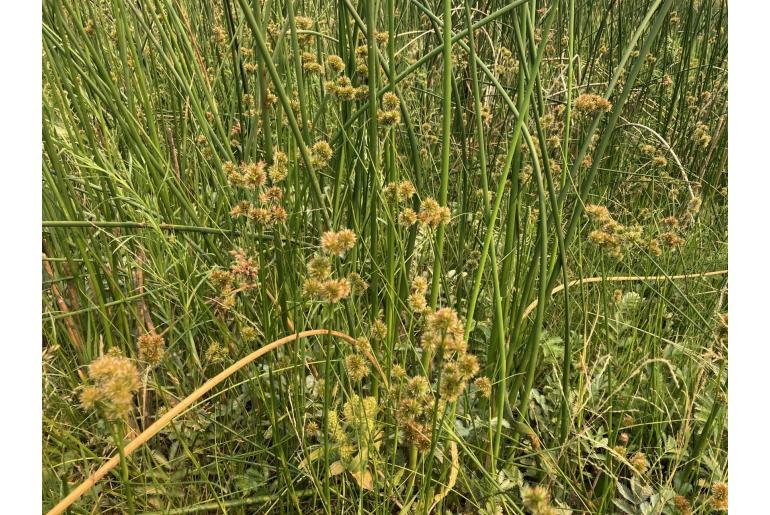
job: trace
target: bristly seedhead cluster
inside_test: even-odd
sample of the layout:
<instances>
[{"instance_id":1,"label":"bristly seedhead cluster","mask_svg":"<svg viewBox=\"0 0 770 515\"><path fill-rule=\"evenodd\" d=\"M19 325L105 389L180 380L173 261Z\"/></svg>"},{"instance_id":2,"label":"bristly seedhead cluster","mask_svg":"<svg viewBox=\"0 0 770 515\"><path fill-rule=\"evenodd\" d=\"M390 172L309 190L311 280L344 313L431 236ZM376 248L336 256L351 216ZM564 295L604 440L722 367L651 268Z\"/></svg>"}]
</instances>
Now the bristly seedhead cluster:
<instances>
[{"instance_id":1,"label":"bristly seedhead cluster","mask_svg":"<svg viewBox=\"0 0 770 515\"><path fill-rule=\"evenodd\" d=\"M708 513L726 510L727 314L727 0L684 2L638 0L585 2L396 2L386 10L371 2L200 2L176 0L137 10L129 2L43 2L43 303L44 507L89 471L91 455L124 455L101 493L81 498L78 510L92 512L177 511L211 507L211 492L237 493L235 511L416 513L553 514L608 512ZM154 440L122 446L150 426Z\"/></svg>"},{"instance_id":2,"label":"bristly seedhead cluster","mask_svg":"<svg viewBox=\"0 0 770 515\"><path fill-rule=\"evenodd\" d=\"M612 108L612 104L605 98L599 95L591 93L585 93L578 96L575 100L575 110L581 113L592 114L603 112L609 112Z\"/></svg>"},{"instance_id":3,"label":"bristly seedhead cluster","mask_svg":"<svg viewBox=\"0 0 770 515\"><path fill-rule=\"evenodd\" d=\"M348 297L353 290L360 295L368 286L365 281L359 274L352 274L348 277L338 278L332 278L333 268L332 258L342 258L356 245L357 235L349 229L342 229L338 231L327 231L321 237L320 246L323 254L314 256L308 263L307 268L308 276L303 285L303 294L310 299L319 298L331 304L335 304Z\"/></svg>"},{"instance_id":4,"label":"bristly seedhead cluster","mask_svg":"<svg viewBox=\"0 0 770 515\"><path fill-rule=\"evenodd\" d=\"M137 344L139 352L139 359L150 367L153 367L159 364L165 355L165 340L161 335L154 333L148 333L141 335L138 339Z\"/></svg>"},{"instance_id":5,"label":"bristly seedhead cluster","mask_svg":"<svg viewBox=\"0 0 770 515\"><path fill-rule=\"evenodd\" d=\"M110 352L94 360L88 367L88 374L91 384L85 386L81 393L80 399L83 406L89 409L98 408L110 421L126 417L133 406L133 395L140 388L141 384L139 373L132 360L122 355L118 348L113 348Z\"/></svg>"},{"instance_id":6,"label":"bristly seedhead cluster","mask_svg":"<svg viewBox=\"0 0 770 515\"><path fill-rule=\"evenodd\" d=\"M520 493L523 506L533 515L554 515L560 512L551 506L551 499L550 492L544 486L538 485L533 486L525 485L521 487Z\"/></svg>"},{"instance_id":7,"label":"bristly seedhead cluster","mask_svg":"<svg viewBox=\"0 0 770 515\"><path fill-rule=\"evenodd\" d=\"M380 125L384 127L392 127L400 123L401 119L400 105L400 101L396 93L391 92L387 92L383 95L382 104L382 109L378 110L377 120Z\"/></svg>"},{"instance_id":8,"label":"bristly seedhead cluster","mask_svg":"<svg viewBox=\"0 0 770 515\"><path fill-rule=\"evenodd\" d=\"M288 215L282 203L284 194L283 189L277 184L285 178L288 172L288 159L285 154L279 151L275 155L273 164L269 167L262 161L237 165L231 162L225 162L222 168L232 186L249 191L251 200L241 200L230 210L230 215L235 218L244 218L257 224L263 228L271 228L286 221ZM272 186L268 184L268 176L272 182Z\"/></svg>"},{"instance_id":9,"label":"bristly seedhead cluster","mask_svg":"<svg viewBox=\"0 0 770 515\"><path fill-rule=\"evenodd\" d=\"M711 508L717 511L724 512L728 511L728 487L727 483L717 482L712 484L711 491L712 495L710 501Z\"/></svg>"},{"instance_id":10,"label":"bristly seedhead cluster","mask_svg":"<svg viewBox=\"0 0 770 515\"><path fill-rule=\"evenodd\" d=\"M343 229L339 231L328 231L323 234L321 238L321 248L326 254L338 257L344 257L347 252L353 248L356 242L357 238L354 232L349 229Z\"/></svg>"},{"instance_id":11,"label":"bristly seedhead cluster","mask_svg":"<svg viewBox=\"0 0 770 515\"><path fill-rule=\"evenodd\" d=\"M593 226L599 226L588 234L588 241L607 252L612 257L618 260L622 260L627 252L634 249L644 249L656 256L660 256L662 252L661 243L670 249L684 245L684 239L677 234L678 221L674 218L670 217L663 220L664 226L670 229L651 237L644 237L644 229L641 225L626 226L615 220L606 207L601 205L587 204L584 209Z\"/></svg>"},{"instance_id":12,"label":"bristly seedhead cluster","mask_svg":"<svg viewBox=\"0 0 770 515\"><path fill-rule=\"evenodd\" d=\"M439 227L440 225L449 223L451 215L449 208L445 206L441 206L436 200L431 197L428 197L422 201L417 218L424 227L435 229Z\"/></svg>"},{"instance_id":13,"label":"bristly seedhead cluster","mask_svg":"<svg viewBox=\"0 0 770 515\"><path fill-rule=\"evenodd\" d=\"M239 248L231 251L232 261L229 269L225 270L218 267L212 268L209 273L209 281L213 289L217 292L217 297L213 300L217 310L228 311L235 306L238 294L259 288L258 276L259 270L259 263L255 258L247 255L245 250Z\"/></svg>"}]
</instances>

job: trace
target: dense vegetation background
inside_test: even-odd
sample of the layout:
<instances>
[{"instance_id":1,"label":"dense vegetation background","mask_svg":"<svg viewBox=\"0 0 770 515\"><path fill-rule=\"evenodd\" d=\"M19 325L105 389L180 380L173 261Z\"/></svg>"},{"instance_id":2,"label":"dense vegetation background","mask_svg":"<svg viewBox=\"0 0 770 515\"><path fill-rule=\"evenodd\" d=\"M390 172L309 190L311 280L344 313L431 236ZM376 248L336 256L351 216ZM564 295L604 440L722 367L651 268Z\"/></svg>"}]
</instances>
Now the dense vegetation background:
<instances>
[{"instance_id":1,"label":"dense vegetation background","mask_svg":"<svg viewBox=\"0 0 770 515\"><path fill-rule=\"evenodd\" d=\"M122 453L120 463L73 505L73 512L494 513L708 513L727 507L727 2L714 0L585 1L224 0L210 3L181 0L59 2L43 1L43 509L48 511L111 456ZM288 341L224 379L189 407L182 400L238 360L278 338L323 329ZM131 442L176 406L183 412L134 452Z\"/></svg>"}]
</instances>

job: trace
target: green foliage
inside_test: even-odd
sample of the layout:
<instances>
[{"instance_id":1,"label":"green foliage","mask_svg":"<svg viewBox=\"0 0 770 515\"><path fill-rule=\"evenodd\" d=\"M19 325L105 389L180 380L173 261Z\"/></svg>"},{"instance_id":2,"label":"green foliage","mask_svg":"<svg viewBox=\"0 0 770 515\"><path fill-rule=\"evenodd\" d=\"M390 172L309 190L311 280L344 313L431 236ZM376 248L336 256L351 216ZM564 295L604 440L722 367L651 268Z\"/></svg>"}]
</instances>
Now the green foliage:
<instances>
[{"instance_id":1,"label":"green foliage","mask_svg":"<svg viewBox=\"0 0 770 515\"><path fill-rule=\"evenodd\" d=\"M49 509L112 455L185 397L238 359L286 335L320 327L350 335L351 341L321 335L281 346L227 379L125 460L74 505L77 511L359 513L688 513L707 513L726 499L727 457L727 255L727 1L494 1L486 3L235 1L45 1L43 5L43 510ZM130 388L129 413L107 419L83 395L89 364L114 348L140 371L141 388Z\"/></svg>"}]
</instances>

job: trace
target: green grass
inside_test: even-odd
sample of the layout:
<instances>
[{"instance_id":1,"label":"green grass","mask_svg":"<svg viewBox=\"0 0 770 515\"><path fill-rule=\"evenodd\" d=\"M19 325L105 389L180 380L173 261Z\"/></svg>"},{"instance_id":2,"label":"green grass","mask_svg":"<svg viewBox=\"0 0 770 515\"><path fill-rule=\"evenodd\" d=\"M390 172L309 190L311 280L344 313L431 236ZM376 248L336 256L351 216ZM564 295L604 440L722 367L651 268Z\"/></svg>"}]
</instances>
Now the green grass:
<instances>
[{"instance_id":1,"label":"green grass","mask_svg":"<svg viewBox=\"0 0 770 515\"><path fill-rule=\"evenodd\" d=\"M400 1L282 2L154 0L143 4L102 0L75 3L46 0L43 4L43 510L47 511L149 425L227 366L272 341L303 330L328 329L370 340L369 374L359 381L353 369L362 348L326 335L299 340L268 353L223 382L131 455L72 506L72 512L485 513L684 513L710 513L717 503L711 485L727 482L727 274L697 275L727 269L727 3L723 1ZM116 421L80 402L90 362L116 348L140 370L140 382L130 412ZM342 257L331 256L327 279L362 278L367 284L334 304L312 295L308 265L320 254L323 233L350 228L357 240ZM139 354L138 339L146 333L163 335L166 354L152 367ZM231 266L236 248L253 260L253 275L232 273L226 286L216 276ZM481 368L451 391L457 363L475 355ZM253 164L251 178L266 185L242 188L231 180L240 163ZM274 211L269 222L257 208L250 218L230 215L240 201ZM352 86L344 92L327 56L340 56ZM437 316L457 313L446 345L426 345L430 338L448 339ZM395 202L391 185L411 181L417 193ZM586 111L587 93L609 100L605 110ZM430 199L450 215L429 227ZM411 377L427 378L428 391L418 394L406 384ZM283 152L288 159L285 179L271 173ZM550 501L534 502L536 484L548 491ZM397 116L382 101L390 93L398 98ZM422 219L413 225L400 223L410 208ZM477 377L489 378L490 396L484 396ZM413 279L425 277L425 290L414 292ZM281 198L259 198L273 185ZM333 156L326 157L318 141L329 142ZM415 312L416 298L427 304L426 312Z\"/></svg>"}]
</instances>

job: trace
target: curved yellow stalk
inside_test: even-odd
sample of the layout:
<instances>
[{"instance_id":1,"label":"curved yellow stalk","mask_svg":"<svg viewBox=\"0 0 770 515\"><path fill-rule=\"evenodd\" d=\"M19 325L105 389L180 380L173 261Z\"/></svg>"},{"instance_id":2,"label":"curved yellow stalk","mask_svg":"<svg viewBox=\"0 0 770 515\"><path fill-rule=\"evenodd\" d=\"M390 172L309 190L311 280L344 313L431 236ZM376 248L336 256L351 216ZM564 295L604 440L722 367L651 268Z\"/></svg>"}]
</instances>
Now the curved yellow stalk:
<instances>
[{"instance_id":1,"label":"curved yellow stalk","mask_svg":"<svg viewBox=\"0 0 770 515\"><path fill-rule=\"evenodd\" d=\"M127 457L143 445L205 394L229 377L258 358L288 343L307 337L325 335L330 335L354 344L356 340L348 335L340 332L324 329L316 329L296 333L282 338L260 348L236 362L218 374L207 381L180 402L125 446L124 452ZM62 513L78 499L95 485L98 481L120 463L120 457L116 454L48 512L48 515L57 515ZM379 364L374 357L367 349L363 352L383 377L386 385L387 381Z\"/></svg>"}]
</instances>

